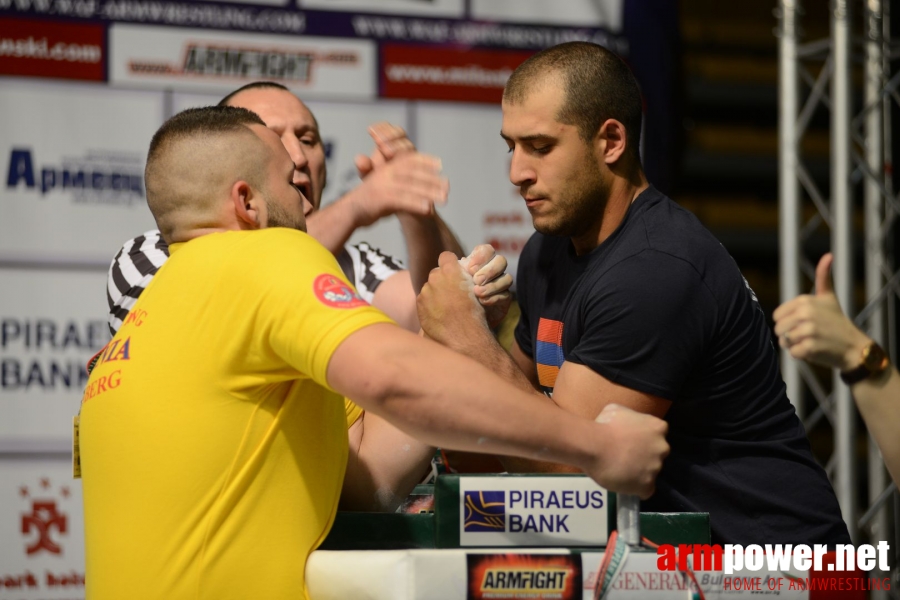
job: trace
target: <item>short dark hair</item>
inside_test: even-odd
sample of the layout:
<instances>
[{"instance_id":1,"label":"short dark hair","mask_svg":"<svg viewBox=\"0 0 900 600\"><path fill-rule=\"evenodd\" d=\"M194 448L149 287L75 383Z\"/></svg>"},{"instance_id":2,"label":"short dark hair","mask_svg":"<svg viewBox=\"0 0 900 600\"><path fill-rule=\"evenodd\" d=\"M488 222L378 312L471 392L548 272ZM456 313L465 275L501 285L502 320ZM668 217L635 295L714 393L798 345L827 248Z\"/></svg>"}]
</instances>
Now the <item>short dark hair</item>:
<instances>
[{"instance_id":1,"label":"short dark hair","mask_svg":"<svg viewBox=\"0 0 900 600\"><path fill-rule=\"evenodd\" d=\"M522 102L532 90L536 82L555 73L561 76L565 91L565 98L556 118L560 122L576 126L580 137L586 142L591 141L604 121L616 118L626 129L628 153L639 163L642 114L642 100L639 85L627 64L618 56L602 46L586 42L569 42L545 49L526 60L511 75L505 87L503 100L514 104Z\"/></svg>"},{"instance_id":2,"label":"short dark hair","mask_svg":"<svg viewBox=\"0 0 900 600\"><path fill-rule=\"evenodd\" d=\"M167 120L152 138L145 169L145 186L148 205L164 238L169 243L183 233L178 229L190 224L192 219L184 216L192 211L208 211L213 200L214 186L208 185L210 178L221 177L224 169L227 177L238 174L259 186L268 154L259 150L264 143L249 127L254 124L266 127L258 115L246 109L226 105L187 109ZM253 140L250 145L241 142L241 138ZM213 164L208 163L213 155Z\"/></svg>"},{"instance_id":3,"label":"short dark hair","mask_svg":"<svg viewBox=\"0 0 900 600\"><path fill-rule=\"evenodd\" d=\"M245 85L233 91L219 101L218 106L228 106L230 101L237 95L245 91L257 89L277 89L282 91L286 91L290 93L289 89L283 85L272 81L257 81Z\"/></svg>"},{"instance_id":4,"label":"short dark hair","mask_svg":"<svg viewBox=\"0 0 900 600\"><path fill-rule=\"evenodd\" d=\"M228 106L209 106L184 110L167 120L153 136L150 145L147 162L149 166L158 153L161 146L172 140L203 134L224 133L232 132L252 124L265 125L261 118L255 113L247 109Z\"/></svg>"}]
</instances>

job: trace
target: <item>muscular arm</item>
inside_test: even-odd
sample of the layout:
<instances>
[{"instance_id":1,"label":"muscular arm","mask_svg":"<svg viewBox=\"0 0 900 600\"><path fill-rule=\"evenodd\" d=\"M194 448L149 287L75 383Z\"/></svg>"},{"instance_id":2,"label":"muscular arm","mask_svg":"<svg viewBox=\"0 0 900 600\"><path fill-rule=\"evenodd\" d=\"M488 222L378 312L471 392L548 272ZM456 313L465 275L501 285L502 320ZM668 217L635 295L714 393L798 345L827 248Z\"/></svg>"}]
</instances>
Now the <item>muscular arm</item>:
<instances>
[{"instance_id":1,"label":"muscular arm","mask_svg":"<svg viewBox=\"0 0 900 600\"><path fill-rule=\"evenodd\" d=\"M415 297L427 279L429 271L436 266L440 252L449 251L461 257L464 251L453 233L434 210L434 204L443 204L447 197L448 184L440 175L440 160L415 153L415 148L403 129L388 123L378 123L368 129L377 146L370 157L358 156L356 161L363 183L332 204L310 215L307 224L309 233L335 254L341 250L357 228L369 225L386 216L397 215L407 248L409 272L393 275L376 290L373 304L383 310L403 326L412 331L419 330L415 307Z\"/></svg>"},{"instance_id":2,"label":"muscular arm","mask_svg":"<svg viewBox=\"0 0 900 600\"><path fill-rule=\"evenodd\" d=\"M345 201L345 196L307 216L306 223L308 233L335 255L339 254L353 233L359 226L355 212L350 201Z\"/></svg>"},{"instance_id":3,"label":"muscular arm","mask_svg":"<svg viewBox=\"0 0 900 600\"><path fill-rule=\"evenodd\" d=\"M464 256L461 246L453 234L437 213L427 216L421 216L408 213L398 213L398 217L406 244L408 256L407 263L411 279L411 283L414 296L418 294L427 281L430 271L438 265L438 259L440 254L445 251L453 252L459 259ZM414 313L415 296L412 300Z\"/></svg>"},{"instance_id":4,"label":"muscular arm","mask_svg":"<svg viewBox=\"0 0 900 600\"><path fill-rule=\"evenodd\" d=\"M592 419L596 418L607 405L615 404L627 407L635 411L663 418L671 406L671 402L657 396L634 390L612 382L585 366L566 361L561 368L554 389L554 402L563 409L577 415ZM532 470L557 472L568 470L546 463L523 463L516 466L527 473Z\"/></svg>"},{"instance_id":5,"label":"muscular arm","mask_svg":"<svg viewBox=\"0 0 900 600\"><path fill-rule=\"evenodd\" d=\"M473 358L518 388L542 399L545 405L550 406L554 403L568 412L590 419L597 417L606 406L613 404L625 406L642 413L663 417L672 403L656 396L634 390L612 382L586 366L568 361L563 363L555 382L552 402L538 391L539 385L535 362L514 342L510 354L505 353L491 335L485 323L472 308L472 299L460 293L461 277L445 264L440 271L435 272L419 298L419 312L423 327L427 334L453 350ZM501 459L508 470L518 472L544 472L571 471L570 467L533 459L505 458Z\"/></svg>"},{"instance_id":6,"label":"muscular arm","mask_svg":"<svg viewBox=\"0 0 900 600\"><path fill-rule=\"evenodd\" d=\"M383 417L418 439L443 447L526 457L570 464L582 469L607 488L648 497L667 449L663 438L666 427L664 422L620 408L604 411L603 422L595 423L558 409L502 381L483 366L435 343L388 324L375 324L352 333L333 353L327 372L328 384L340 393L352 398L366 410Z\"/></svg>"},{"instance_id":7,"label":"muscular arm","mask_svg":"<svg viewBox=\"0 0 900 600\"><path fill-rule=\"evenodd\" d=\"M309 215L307 219L307 231L333 253L338 253L357 228L371 225L384 217L403 212L431 219L435 204L443 204L447 199L448 183L440 174L440 162L437 158L414 152L406 152L368 174L358 186L331 204Z\"/></svg>"},{"instance_id":8,"label":"muscular arm","mask_svg":"<svg viewBox=\"0 0 900 600\"><path fill-rule=\"evenodd\" d=\"M350 448L340 506L342 510L393 512L427 473L434 448L413 438L372 412L365 412L348 430Z\"/></svg>"},{"instance_id":9,"label":"muscular arm","mask_svg":"<svg viewBox=\"0 0 900 600\"><path fill-rule=\"evenodd\" d=\"M434 157L418 153L402 128L382 122L370 126L369 132L375 143L375 149L370 157L360 155L355 159L362 183L330 205L310 215L307 221L308 232L333 253L338 253L357 228L371 225L380 219L394 214L405 215L401 221L410 256L421 251L433 267L441 250L461 251L451 233L448 242L446 227L434 213L434 205L446 203L449 184L440 174L440 160ZM439 232L440 248L436 252L429 247L435 243L421 238L418 228L424 227L425 234Z\"/></svg>"},{"instance_id":10,"label":"muscular arm","mask_svg":"<svg viewBox=\"0 0 900 600\"><path fill-rule=\"evenodd\" d=\"M373 296L372 305L381 310L405 329L412 332L418 332L420 328L418 317L416 313L415 295L412 291L411 275L409 270L403 270L395 273L382 282L375 291Z\"/></svg>"},{"instance_id":11,"label":"muscular arm","mask_svg":"<svg viewBox=\"0 0 900 600\"><path fill-rule=\"evenodd\" d=\"M572 413L593 420L608 404L618 404L639 412L663 418L671 405L670 401L616 384L583 365L565 361L555 382L553 401L560 407ZM502 461L510 472L572 472L571 468L564 465L514 458L507 458ZM536 373L533 361L514 343L512 353L520 367L531 373Z\"/></svg>"}]
</instances>

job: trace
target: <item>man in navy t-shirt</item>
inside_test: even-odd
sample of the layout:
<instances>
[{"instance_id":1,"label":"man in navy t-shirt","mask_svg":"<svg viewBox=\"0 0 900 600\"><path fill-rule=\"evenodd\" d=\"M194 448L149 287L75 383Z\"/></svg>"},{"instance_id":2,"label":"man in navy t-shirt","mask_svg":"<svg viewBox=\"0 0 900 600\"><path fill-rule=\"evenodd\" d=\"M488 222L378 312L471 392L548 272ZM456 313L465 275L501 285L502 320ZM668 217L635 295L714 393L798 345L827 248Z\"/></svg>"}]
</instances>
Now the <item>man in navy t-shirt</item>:
<instances>
[{"instance_id":1,"label":"man in navy t-shirt","mask_svg":"<svg viewBox=\"0 0 900 600\"><path fill-rule=\"evenodd\" d=\"M475 358L525 389L541 390L564 409L593 419L610 402L666 418L669 424L671 453L657 481L656 493L642 505L642 510L668 512L710 512L713 542L745 544L834 544L851 542L834 493L823 469L814 460L802 425L787 397L769 327L754 295L726 250L694 217L648 184L640 164L641 93L630 71L621 59L598 45L576 42L550 48L525 61L510 78L504 93L502 135L511 153L510 179L520 190L537 229L520 257L517 285L522 312L510 357L500 349L460 288L461 273L446 261L431 277L419 300L420 319L426 334ZM505 460L510 471L560 470L558 466L535 461Z\"/></svg>"}]
</instances>

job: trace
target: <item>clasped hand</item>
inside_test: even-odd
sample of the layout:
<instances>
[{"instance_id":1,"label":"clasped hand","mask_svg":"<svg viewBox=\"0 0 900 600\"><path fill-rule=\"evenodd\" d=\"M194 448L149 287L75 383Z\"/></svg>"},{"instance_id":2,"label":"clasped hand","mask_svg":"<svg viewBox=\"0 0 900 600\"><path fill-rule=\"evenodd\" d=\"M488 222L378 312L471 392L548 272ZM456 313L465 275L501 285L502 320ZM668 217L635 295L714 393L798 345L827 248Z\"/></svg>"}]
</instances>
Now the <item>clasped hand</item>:
<instances>
[{"instance_id":1,"label":"clasped hand","mask_svg":"<svg viewBox=\"0 0 900 600\"><path fill-rule=\"evenodd\" d=\"M485 243L476 247L469 256L459 260L450 252L443 252L439 259L439 266L431 271L429 278L418 298L417 307L421 326L428 336L452 347L455 337L468 333L477 334L496 327L506 315L511 301L510 287L513 279L506 271L507 261L503 256L496 253L493 247Z\"/></svg>"}]
</instances>

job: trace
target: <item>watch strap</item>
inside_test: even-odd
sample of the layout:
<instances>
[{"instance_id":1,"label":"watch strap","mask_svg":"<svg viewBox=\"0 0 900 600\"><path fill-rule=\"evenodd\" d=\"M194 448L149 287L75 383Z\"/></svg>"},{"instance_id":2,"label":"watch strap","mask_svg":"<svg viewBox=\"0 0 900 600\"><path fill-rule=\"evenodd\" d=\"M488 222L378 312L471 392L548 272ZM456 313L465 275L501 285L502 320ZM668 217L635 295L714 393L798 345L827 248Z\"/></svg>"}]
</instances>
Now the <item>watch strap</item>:
<instances>
[{"instance_id":1,"label":"watch strap","mask_svg":"<svg viewBox=\"0 0 900 600\"><path fill-rule=\"evenodd\" d=\"M884 350L874 341L868 344L864 349L862 353L860 365L850 370L840 372L840 377L845 384L850 385L857 383L873 376L879 375L885 371L889 366L890 362Z\"/></svg>"}]
</instances>

